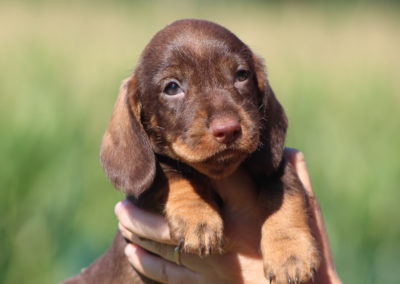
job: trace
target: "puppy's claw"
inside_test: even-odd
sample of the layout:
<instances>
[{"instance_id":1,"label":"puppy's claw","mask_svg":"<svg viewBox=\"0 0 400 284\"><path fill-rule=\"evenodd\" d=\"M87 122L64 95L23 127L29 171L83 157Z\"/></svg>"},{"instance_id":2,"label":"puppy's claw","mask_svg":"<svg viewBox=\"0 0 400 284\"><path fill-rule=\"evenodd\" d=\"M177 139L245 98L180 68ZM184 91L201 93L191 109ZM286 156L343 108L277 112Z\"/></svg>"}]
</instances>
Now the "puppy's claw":
<instances>
[{"instance_id":1,"label":"puppy's claw","mask_svg":"<svg viewBox=\"0 0 400 284\"><path fill-rule=\"evenodd\" d=\"M313 265L311 269L312 270L311 277L311 282L314 283L314 278L317 273L317 271L315 267Z\"/></svg>"},{"instance_id":2,"label":"puppy's claw","mask_svg":"<svg viewBox=\"0 0 400 284\"><path fill-rule=\"evenodd\" d=\"M314 274L314 276L317 272L316 268L313 266L311 267L313 268L311 268Z\"/></svg>"},{"instance_id":3,"label":"puppy's claw","mask_svg":"<svg viewBox=\"0 0 400 284\"><path fill-rule=\"evenodd\" d=\"M184 238L180 239L178 247L180 251L181 251L184 245L184 239L182 239Z\"/></svg>"},{"instance_id":4,"label":"puppy's claw","mask_svg":"<svg viewBox=\"0 0 400 284\"><path fill-rule=\"evenodd\" d=\"M201 243L199 247L199 251L201 256L205 255L205 248L204 244Z\"/></svg>"}]
</instances>

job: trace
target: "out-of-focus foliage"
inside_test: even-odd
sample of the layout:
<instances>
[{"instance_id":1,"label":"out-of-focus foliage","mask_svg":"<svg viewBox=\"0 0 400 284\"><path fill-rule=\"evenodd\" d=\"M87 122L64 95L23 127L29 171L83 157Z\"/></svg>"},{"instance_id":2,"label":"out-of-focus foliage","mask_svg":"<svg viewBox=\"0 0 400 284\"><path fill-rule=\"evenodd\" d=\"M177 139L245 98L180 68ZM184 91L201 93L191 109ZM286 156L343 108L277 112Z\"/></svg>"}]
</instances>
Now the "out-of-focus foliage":
<instances>
[{"instance_id":1,"label":"out-of-focus foliage","mask_svg":"<svg viewBox=\"0 0 400 284\"><path fill-rule=\"evenodd\" d=\"M395 1L374 3L357 1L345 2L307 1L300 5L296 2L228 1L41 1L0 1L0 12L0 283L55 283L78 272L106 250L112 240L117 224L113 211L114 203L124 197L112 188L102 171L98 156L101 139L109 120L121 80L129 75L145 45L158 30L174 20L182 18L202 18L215 21L229 28L266 60L271 84L286 110L290 121L287 145L301 149L305 153L315 189L323 210L338 272L345 283L398 283L398 266L400 262L400 211L398 205L400 198L400 10Z\"/></svg>"}]
</instances>

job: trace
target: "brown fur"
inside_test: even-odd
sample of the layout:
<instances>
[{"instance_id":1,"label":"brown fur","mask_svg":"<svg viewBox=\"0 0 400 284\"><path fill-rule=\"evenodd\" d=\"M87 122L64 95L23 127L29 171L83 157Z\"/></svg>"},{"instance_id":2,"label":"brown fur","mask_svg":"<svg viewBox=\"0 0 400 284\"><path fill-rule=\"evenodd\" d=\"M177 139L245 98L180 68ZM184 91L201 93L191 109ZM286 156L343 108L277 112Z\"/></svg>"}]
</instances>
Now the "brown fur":
<instances>
[{"instance_id":1,"label":"brown fur","mask_svg":"<svg viewBox=\"0 0 400 284\"><path fill-rule=\"evenodd\" d=\"M140 206L164 214L169 224L172 239L180 243L183 251L204 255L223 252L235 246L230 241L230 235L235 234L230 216L222 212L223 203L233 199L237 208L242 207L243 216L251 216L257 220L257 227L252 234L257 234L264 262L265 276L274 283L304 283L312 277L319 264L318 253L308 226L304 189L291 166L282 158L287 125L287 119L267 80L261 60L252 53L250 49L228 30L211 22L196 20L182 20L171 24L155 35L144 51L133 75L123 82L108 129L104 136L101 152L101 160L108 176L116 187L122 189L128 198ZM107 253L84 272L66 283L133 283L152 282L140 277L129 265L123 254L124 241L118 233L113 245ZM243 190L231 191L227 188L243 181Z\"/></svg>"}]
</instances>

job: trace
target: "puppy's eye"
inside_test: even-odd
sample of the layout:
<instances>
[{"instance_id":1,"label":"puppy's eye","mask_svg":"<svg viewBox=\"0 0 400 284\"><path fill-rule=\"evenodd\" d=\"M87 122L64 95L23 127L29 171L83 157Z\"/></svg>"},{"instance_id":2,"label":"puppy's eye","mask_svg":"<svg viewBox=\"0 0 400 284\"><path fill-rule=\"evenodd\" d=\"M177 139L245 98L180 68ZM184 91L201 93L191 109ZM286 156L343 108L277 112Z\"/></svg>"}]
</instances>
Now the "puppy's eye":
<instances>
[{"instance_id":1,"label":"puppy's eye","mask_svg":"<svg viewBox=\"0 0 400 284\"><path fill-rule=\"evenodd\" d=\"M180 87L177 83L173 82L171 82L164 88L163 92L168 95L173 96L184 92L182 90Z\"/></svg>"},{"instance_id":2,"label":"puppy's eye","mask_svg":"<svg viewBox=\"0 0 400 284\"><path fill-rule=\"evenodd\" d=\"M242 82L248 79L249 74L248 71L244 70L241 70L237 71L235 79L236 79L236 81Z\"/></svg>"}]
</instances>

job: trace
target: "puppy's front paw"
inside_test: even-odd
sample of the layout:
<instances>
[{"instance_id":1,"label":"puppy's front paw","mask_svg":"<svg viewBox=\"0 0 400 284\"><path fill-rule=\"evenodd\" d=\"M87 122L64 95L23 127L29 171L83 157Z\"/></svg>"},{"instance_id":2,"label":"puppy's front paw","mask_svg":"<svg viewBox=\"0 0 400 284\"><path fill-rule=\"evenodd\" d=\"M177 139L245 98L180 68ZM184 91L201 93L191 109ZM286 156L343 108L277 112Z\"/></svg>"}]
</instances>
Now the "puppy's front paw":
<instances>
[{"instance_id":1,"label":"puppy's front paw","mask_svg":"<svg viewBox=\"0 0 400 284\"><path fill-rule=\"evenodd\" d=\"M266 278L273 284L294 283L304 283L312 279L319 266L319 256L311 235L305 234L296 235L292 234L271 241L270 238L268 242L262 242L262 247L264 263L264 270Z\"/></svg>"},{"instance_id":2,"label":"puppy's front paw","mask_svg":"<svg viewBox=\"0 0 400 284\"><path fill-rule=\"evenodd\" d=\"M167 216L170 230L171 238L177 242L181 243L183 252L196 253L203 256L214 253L221 253L223 244L223 222L218 212L214 211L203 212L195 210L197 212L186 212L189 214L174 214Z\"/></svg>"}]
</instances>

